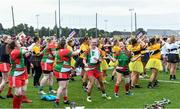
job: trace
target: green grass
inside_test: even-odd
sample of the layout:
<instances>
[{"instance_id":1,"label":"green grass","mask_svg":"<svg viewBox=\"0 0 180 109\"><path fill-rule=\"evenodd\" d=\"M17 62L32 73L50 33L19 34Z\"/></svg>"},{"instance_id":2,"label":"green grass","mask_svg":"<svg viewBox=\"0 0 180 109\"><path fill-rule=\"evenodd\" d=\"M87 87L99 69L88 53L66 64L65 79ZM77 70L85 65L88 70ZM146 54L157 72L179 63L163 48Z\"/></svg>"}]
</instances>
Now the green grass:
<instances>
[{"instance_id":1,"label":"green grass","mask_svg":"<svg viewBox=\"0 0 180 109\"><path fill-rule=\"evenodd\" d=\"M171 104L170 104L165 107L170 108L180 108L180 84L174 83L170 83L160 82L160 86L154 89L147 89L147 87L148 81L144 80L141 80L140 83L143 88L139 89L133 89L132 91L134 94L134 96L126 96L124 90L124 88L121 84L120 91L120 97L115 99L113 90L114 88L114 82L109 81L110 84L106 85L106 89L107 94L112 96L112 100L106 100L102 98L101 97L101 92L96 89L98 88L94 87L92 94L92 98L93 102L91 103L86 102L86 94L83 90L82 88L82 84L80 78L78 77L75 82L70 81L69 86L69 98L71 101L75 101L78 106L84 106L87 108L143 108L145 104L149 104L153 103L153 101L162 99L163 97L167 98L171 100ZM54 108L52 102L49 102L40 100L40 98L38 94L38 89L33 87L32 84L32 78L29 79L30 82L28 86L28 92L27 94L28 98L32 99L34 103L28 104L24 104L23 103L22 108ZM11 108L12 106L12 99L8 99L2 100L0 98L0 108ZM169 79L169 75L164 73L159 73L159 79L162 80L167 80ZM177 71L177 80L175 80L180 82L180 71ZM2 94L4 97L7 92L7 88L4 90ZM61 99L61 102L60 107L63 108L67 106L63 104ZM111 71L109 71L109 76L106 80L110 80ZM55 89L57 89L57 84L55 81ZM46 86L45 91L49 90Z\"/></svg>"}]
</instances>

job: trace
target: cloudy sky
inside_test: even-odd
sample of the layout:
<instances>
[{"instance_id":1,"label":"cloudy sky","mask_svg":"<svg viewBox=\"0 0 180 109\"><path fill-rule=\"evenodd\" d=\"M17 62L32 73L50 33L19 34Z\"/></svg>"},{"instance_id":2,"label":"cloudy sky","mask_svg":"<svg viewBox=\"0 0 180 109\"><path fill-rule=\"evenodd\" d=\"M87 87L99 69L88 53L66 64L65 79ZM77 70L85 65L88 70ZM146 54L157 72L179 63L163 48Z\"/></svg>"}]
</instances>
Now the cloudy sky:
<instances>
[{"instance_id":1,"label":"cloudy sky","mask_svg":"<svg viewBox=\"0 0 180 109\"><path fill-rule=\"evenodd\" d=\"M147 29L154 29L152 28L161 29L180 29L180 0L61 0L61 12L62 26L65 27L67 26L73 28L91 28L95 27L95 13L98 12L98 28L103 29L110 31L117 30L125 31L130 31L131 19L129 9L134 7L134 10L137 14L137 20L138 26ZM53 27L55 23L54 16L55 10L58 10L58 0L0 0L0 22L3 24L4 28L12 27L11 5L14 5L15 21L16 25L20 23L26 23L35 27L37 27L36 19L35 15L39 13L39 26ZM104 22L107 20L107 23Z\"/></svg>"}]
</instances>

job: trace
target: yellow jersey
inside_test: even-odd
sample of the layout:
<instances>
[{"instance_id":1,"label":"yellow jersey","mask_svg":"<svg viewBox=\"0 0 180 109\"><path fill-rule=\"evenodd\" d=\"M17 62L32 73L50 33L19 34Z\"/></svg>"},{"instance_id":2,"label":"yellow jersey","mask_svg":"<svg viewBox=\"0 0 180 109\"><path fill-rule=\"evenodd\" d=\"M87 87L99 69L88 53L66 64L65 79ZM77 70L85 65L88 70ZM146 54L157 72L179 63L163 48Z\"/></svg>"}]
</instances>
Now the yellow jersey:
<instances>
[{"instance_id":1,"label":"yellow jersey","mask_svg":"<svg viewBox=\"0 0 180 109\"><path fill-rule=\"evenodd\" d=\"M133 52L133 54L132 58L137 58L141 53L141 45L139 43L138 45L134 45L136 46L129 45L128 50L132 52ZM142 59L140 57L136 60L140 61Z\"/></svg>"},{"instance_id":2,"label":"yellow jersey","mask_svg":"<svg viewBox=\"0 0 180 109\"><path fill-rule=\"evenodd\" d=\"M85 43L84 43L80 46L80 50L83 52L87 51L89 49L89 45ZM79 56L82 58L84 57L83 53Z\"/></svg>"},{"instance_id":3,"label":"yellow jersey","mask_svg":"<svg viewBox=\"0 0 180 109\"><path fill-rule=\"evenodd\" d=\"M40 52L40 46L36 45L34 45L32 49L32 52L36 54L37 56Z\"/></svg>"},{"instance_id":4,"label":"yellow jersey","mask_svg":"<svg viewBox=\"0 0 180 109\"><path fill-rule=\"evenodd\" d=\"M151 55L150 58L161 59L161 55L160 50L161 47L160 44L155 44L150 46L147 48L147 49L151 51L154 51L154 54ZM156 52L156 53L155 54L155 52Z\"/></svg>"}]
</instances>

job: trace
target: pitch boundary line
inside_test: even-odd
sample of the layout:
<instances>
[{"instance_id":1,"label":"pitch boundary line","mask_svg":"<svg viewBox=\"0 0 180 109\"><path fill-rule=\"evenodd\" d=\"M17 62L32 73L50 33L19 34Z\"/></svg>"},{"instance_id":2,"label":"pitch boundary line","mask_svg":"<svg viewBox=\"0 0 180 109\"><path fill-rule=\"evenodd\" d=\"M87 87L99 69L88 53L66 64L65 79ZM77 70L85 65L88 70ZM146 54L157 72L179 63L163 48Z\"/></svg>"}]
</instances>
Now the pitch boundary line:
<instances>
[{"instance_id":1,"label":"pitch boundary line","mask_svg":"<svg viewBox=\"0 0 180 109\"><path fill-rule=\"evenodd\" d=\"M176 81L172 81L162 80L157 80L160 82L171 83L180 84L180 82ZM143 80L150 80L148 79L140 79Z\"/></svg>"}]
</instances>

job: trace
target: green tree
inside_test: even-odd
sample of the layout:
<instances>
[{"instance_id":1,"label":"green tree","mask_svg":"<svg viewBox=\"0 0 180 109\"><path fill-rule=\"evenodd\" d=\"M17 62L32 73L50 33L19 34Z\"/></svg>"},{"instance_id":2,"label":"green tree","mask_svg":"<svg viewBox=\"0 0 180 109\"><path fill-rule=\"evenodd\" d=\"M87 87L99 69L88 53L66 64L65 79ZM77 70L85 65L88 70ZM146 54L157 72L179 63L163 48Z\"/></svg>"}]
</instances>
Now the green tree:
<instances>
[{"instance_id":1,"label":"green tree","mask_svg":"<svg viewBox=\"0 0 180 109\"><path fill-rule=\"evenodd\" d=\"M67 27L66 28L62 28L62 36L68 37L71 30Z\"/></svg>"},{"instance_id":2,"label":"green tree","mask_svg":"<svg viewBox=\"0 0 180 109\"><path fill-rule=\"evenodd\" d=\"M43 37L41 36L48 36L48 29L43 26L40 30L39 33L40 31L39 36Z\"/></svg>"},{"instance_id":3,"label":"green tree","mask_svg":"<svg viewBox=\"0 0 180 109\"><path fill-rule=\"evenodd\" d=\"M31 37L35 36L35 34L34 27L30 26L29 29L29 34Z\"/></svg>"}]
</instances>

